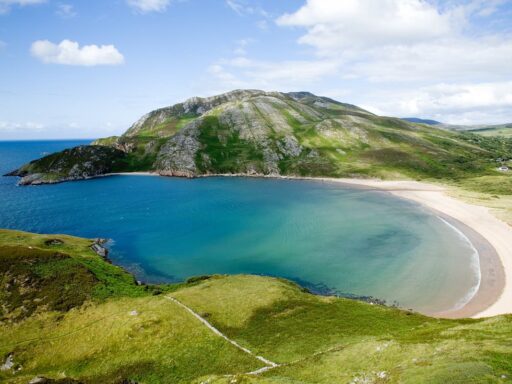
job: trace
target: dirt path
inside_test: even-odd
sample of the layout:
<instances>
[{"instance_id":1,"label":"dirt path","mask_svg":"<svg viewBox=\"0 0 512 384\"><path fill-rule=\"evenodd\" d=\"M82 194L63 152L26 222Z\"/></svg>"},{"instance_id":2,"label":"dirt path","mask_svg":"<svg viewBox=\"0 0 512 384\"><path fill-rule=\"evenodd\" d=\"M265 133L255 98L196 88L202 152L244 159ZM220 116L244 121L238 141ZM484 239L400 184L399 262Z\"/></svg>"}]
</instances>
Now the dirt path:
<instances>
[{"instance_id":1,"label":"dirt path","mask_svg":"<svg viewBox=\"0 0 512 384\"><path fill-rule=\"evenodd\" d=\"M246 373L249 374L256 375L277 367L280 365L265 358L256 354L250 350L244 347L235 341L229 338L205 319L192 309L181 302L175 298L171 296L164 296L169 300L175 303L190 313L196 318L200 321L209 329L214 333L221 337L233 345L240 350L254 357L267 366L257 370Z\"/></svg>"}]
</instances>

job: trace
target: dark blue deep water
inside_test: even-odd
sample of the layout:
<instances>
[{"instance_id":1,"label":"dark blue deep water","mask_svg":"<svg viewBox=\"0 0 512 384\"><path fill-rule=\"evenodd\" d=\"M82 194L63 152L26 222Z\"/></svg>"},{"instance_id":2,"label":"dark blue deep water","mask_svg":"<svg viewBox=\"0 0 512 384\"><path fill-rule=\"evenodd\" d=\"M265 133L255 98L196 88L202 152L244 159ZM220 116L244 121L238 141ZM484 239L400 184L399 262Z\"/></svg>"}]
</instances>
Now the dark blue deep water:
<instances>
[{"instance_id":1,"label":"dark blue deep water","mask_svg":"<svg viewBox=\"0 0 512 384\"><path fill-rule=\"evenodd\" d=\"M445 310L462 303L478 278L471 266L473 251L463 239L432 213L412 203L398 199L382 192L351 188L323 182L241 178L220 178L182 179L145 176L116 176L106 178L44 186L18 187L14 177L0 177L0 227L43 233L62 233L86 237L112 238L111 259L135 273L139 279L147 281L178 281L194 275L220 273L249 273L287 277L319 291L330 290L358 295L370 295L423 311ZM0 173L4 174L28 161L48 153L84 143L77 141L43 141L39 142L0 142Z\"/></svg>"}]
</instances>

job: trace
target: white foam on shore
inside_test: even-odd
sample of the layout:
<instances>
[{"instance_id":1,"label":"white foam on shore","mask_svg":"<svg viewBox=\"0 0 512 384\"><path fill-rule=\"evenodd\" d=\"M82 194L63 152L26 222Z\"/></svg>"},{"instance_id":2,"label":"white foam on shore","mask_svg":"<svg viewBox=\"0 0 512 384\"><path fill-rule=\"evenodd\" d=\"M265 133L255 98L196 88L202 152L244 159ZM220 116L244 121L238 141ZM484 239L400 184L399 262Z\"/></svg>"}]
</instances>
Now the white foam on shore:
<instances>
[{"instance_id":1,"label":"white foam on shore","mask_svg":"<svg viewBox=\"0 0 512 384\"><path fill-rule=\"evenodd\" d=\"M480 257L479 252L467 236L459 229L441 217L437 216L438 219L440 220L457 233L462 240L473 250L472 258L470 266L473 271L477 277L477 283L457 302L452 310L458 310L462 308L475 296L479 289L481 284L481 278Z\"/></svg>"}]
</instances>

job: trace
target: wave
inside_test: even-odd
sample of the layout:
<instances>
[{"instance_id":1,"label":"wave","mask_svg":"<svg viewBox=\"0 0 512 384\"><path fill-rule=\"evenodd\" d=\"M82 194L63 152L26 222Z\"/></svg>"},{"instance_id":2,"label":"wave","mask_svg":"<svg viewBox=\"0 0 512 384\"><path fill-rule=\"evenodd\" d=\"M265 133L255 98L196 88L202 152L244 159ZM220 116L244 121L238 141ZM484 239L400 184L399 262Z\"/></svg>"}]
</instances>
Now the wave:
<instances>
[{"instance_id":1,"label":"wave","mask_svg":"<svg viewBox=\"0 0 512 384\"><path fill-rule=\"evenodd\" d=\"M464 307L475 296L479 289L481 284L481 277L480 256L478 251L469 238L458 228L439 216L437 218L457 233L462 240L471 248L473 252L470 266L474 273L477 278L477 282L455 305L451 310L458 310Z\"/></svg>"}]
</instances>

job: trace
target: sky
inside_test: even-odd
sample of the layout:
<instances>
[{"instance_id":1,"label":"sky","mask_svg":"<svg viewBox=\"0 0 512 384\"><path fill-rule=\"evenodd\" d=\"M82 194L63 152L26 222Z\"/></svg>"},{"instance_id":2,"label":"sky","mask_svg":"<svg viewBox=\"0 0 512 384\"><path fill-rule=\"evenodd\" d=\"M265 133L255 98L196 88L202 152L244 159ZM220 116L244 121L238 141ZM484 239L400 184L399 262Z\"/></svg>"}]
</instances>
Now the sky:
<instances>
[{"instance_id":1,"label":"sky","mask_svg":"<svg viewBox=\"0 0 512 384\"><path fill-rule=\"evenodd\" d=\"M429 118L452 124L495 124L512 122L512 0L145 0L0 0L0 140L25 139L92 138L121 134L142 115L154 109L174 104L194 96L209 96L235 89L248 88L272 91L307 91L357 105L380 115Z\"/></svg>"}]
</instances>

